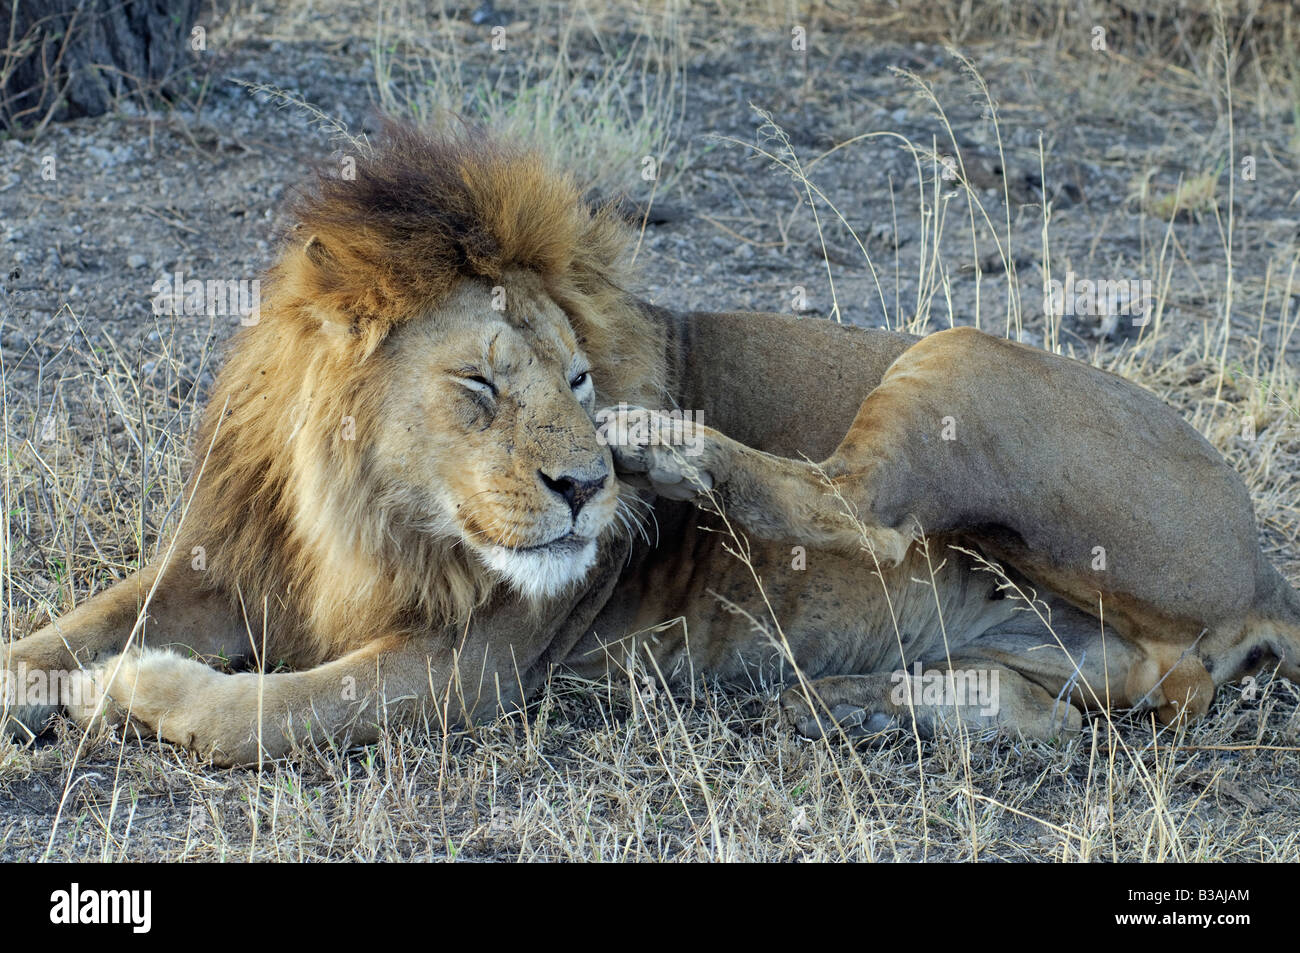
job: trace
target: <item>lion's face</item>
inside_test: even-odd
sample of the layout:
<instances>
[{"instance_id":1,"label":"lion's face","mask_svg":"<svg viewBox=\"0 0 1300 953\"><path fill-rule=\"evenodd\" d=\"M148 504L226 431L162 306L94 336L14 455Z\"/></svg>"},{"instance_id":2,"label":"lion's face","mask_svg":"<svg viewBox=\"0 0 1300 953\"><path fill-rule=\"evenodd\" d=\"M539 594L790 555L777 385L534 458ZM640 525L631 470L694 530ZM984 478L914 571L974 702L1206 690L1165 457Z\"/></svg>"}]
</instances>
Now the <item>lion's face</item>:
<instances>
[{"instance_id":1,"label":"lion's face","mask_svg":"<svg viewBox=\"0 0 1300 953\"><path fill-rule=\"evenodd\" d=\"M534 597L550 596L583 577L595 561L598 538L614 521L619 491L609 450L599 441L594 420L596 397L592 369L566 317L533 275L514 271L494 291L486 282L467 279L436 314L403 325L383 344L383 358L391 367L371 462L388 494L419 530L458 540L523 594Z\"/></svg>"}]
</instances>

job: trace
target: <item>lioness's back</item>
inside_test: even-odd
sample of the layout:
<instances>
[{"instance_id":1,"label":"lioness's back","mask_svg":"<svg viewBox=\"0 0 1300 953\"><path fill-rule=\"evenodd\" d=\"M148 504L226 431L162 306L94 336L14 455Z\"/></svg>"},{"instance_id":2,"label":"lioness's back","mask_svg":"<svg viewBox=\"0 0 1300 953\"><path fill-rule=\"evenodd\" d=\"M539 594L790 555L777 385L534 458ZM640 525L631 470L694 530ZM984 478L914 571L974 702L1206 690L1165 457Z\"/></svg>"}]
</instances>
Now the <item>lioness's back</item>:
<instances>
[{"instance_id":1,"label":"lioness's back","mask_svg":"<svg viewBox=\"0 0 1300 953\"><path fill-rule=\"evenodd\" d=\"M782 456L821 459L833 451L851 423L858 408L892 362L919 338L883 329L863 329L819 319L800 319L780 313L694 313L681 316L679 368L683 409L699 411L703 423L726 432L747 445ZM753 368L764 369L755 377Z\"/></svg>"}]
</instances>

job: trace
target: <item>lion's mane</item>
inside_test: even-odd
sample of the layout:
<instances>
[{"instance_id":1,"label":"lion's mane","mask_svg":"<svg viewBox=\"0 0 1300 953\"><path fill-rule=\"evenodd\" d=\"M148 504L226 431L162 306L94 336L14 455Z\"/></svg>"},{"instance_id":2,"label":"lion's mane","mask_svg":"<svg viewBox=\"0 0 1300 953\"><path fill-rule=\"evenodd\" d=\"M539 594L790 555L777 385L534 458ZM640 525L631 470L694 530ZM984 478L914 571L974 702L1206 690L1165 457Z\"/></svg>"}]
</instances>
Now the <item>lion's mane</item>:
<instances>
[{"instance_id":1,"label":"lion's mane","mask_svg":"<svg viewBox=\"0 0 1300 953\"><path fill-rule=\"evenodd\" d=\"M258 322L238 334L210 398L194 444L195 471L187 490L179 558L203 546L207 585L232 594L257 639L264 624L278 656L297 665L313 664L386 633L461 622L499 584L458 541L402 524L367 472L365 447L385 422L379 408L385 366L380 344L398 324L434 314L462 280L477 277L496 283L512 268L534 272L569 319L594 368L600 400L649 403L663 390L663 340L653 320L629 293L628 230L611 210L591 211L573 180L530 151L492 142L470 130L457 134L431 134L388 123L375 149L357 160L354 179L319 171L290 206L297 221L269 275Z\"/></svg>"}]
</instances>

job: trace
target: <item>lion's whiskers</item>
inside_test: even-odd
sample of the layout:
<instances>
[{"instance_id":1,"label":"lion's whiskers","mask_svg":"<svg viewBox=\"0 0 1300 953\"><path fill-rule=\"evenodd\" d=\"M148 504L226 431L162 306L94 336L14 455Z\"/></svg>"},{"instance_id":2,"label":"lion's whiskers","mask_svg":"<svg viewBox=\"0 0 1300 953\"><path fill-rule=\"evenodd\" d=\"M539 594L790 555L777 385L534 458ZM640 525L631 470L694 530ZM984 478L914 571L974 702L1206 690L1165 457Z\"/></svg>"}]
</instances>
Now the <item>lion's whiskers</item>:
<instances>
[{"instance_id":1,"label":"lion's whiskers","mask_svg":"<svg viewBox=\"0 0 1300 953\"><path fill-rule=\"evenodd\" d=\"M659 541L659 527L653 505L643 499L633 489L625 493L621 493L618 500L620 508L626 507L625 511L629 517L637 523L647 544L657 546ZM654 522L655 542L651 544L646 528L649 522ZM633 508L634 504L640 506L644 512L639 511Z\"/></svg>"}]
</instances>

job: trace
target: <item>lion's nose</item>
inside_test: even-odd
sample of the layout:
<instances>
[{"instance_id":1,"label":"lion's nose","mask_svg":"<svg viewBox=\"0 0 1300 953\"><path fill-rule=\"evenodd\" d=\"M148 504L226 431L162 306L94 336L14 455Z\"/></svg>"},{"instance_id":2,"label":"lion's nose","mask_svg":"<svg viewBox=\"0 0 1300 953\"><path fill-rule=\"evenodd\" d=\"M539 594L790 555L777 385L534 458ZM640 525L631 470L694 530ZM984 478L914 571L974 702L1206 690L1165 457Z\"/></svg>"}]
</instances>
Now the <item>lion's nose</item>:
<instances>
[{"instance_id":1,"label":"lion's nose","mask_svg":"<svg viewBox=\"0 0 1300 953\"><path fill-rule=\"evenodd\" d=\"M572 474L564 474L554 478L539 469L538 474L541 480L548 488L566 501L575 520L584 505L604 487L609 475L605 473L594 479Z\"/></svg>"}]
</instances>

